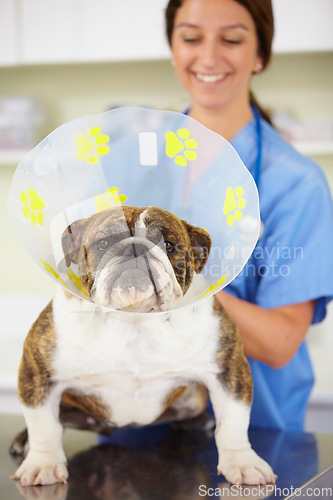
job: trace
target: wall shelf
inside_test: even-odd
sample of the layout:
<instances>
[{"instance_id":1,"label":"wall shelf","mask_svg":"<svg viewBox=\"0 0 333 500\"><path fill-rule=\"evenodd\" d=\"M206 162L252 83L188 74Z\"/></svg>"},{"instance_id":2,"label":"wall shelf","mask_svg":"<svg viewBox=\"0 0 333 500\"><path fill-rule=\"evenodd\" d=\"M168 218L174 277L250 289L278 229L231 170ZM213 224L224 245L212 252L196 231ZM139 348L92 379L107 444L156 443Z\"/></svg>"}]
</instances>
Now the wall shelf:
<instances>
[{"instance_id":1,"label":"wall shelf","mask_svg":"<svg viewBox=\"0 0 333 500\"><path fill-rule=\"evenodd\" d=\"M291 141L291 143L297 150L303 154L311 156L333 155L333 138L332 140L320 141Z\"/></svg>"},{"instance_id":2,"label":"wall shelf","mask_svg":"<svg viewBox=\"0 0 333 500\"><path fill-rule=\"evenodd\" d=\"M0 150L0 165L1 167L6 166L13 166L18 165L23 158L28 152L30 150L22 149L15 149L13 150Z\"/></svg>"}]
</instances>

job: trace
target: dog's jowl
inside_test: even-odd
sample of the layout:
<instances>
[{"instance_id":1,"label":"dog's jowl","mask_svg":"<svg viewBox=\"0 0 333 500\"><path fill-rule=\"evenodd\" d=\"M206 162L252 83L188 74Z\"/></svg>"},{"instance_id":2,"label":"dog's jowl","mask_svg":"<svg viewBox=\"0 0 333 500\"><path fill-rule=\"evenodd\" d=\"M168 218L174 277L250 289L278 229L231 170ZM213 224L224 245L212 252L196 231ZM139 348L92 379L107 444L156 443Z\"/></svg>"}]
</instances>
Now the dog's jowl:
<instances>
[{"instance_id":1,"label":"dog's jowl","mask_svg":"<svg viewBox=\"0 0 333 500\"><path fill-rule=\"evenodd\" d=\"M274 482L275 476L269 465L252 450L247 437L252 396L252 385L249 367L244 355L238 330L214 297L209 297L182 308L174 308L200 285L203 279L200 275L208 258L211 242L207 232L189 224L170 213L154 207L136 208L123 206L106 210L86 219L75 221L64 231L61 242L64 256L64 266L76 265L86 294L90 297L90 302L80 299L60 287L52 301L40 315L26 338L19 374L19 395L27 427L27 433L22 433L13 440L12 451L26 456L13 477L24 485L66 482L68 474L62 443L63 427L68 426L108 433L118 427L195 418L206 409L207 393L211 399L216 421L215 438L219 456L217 468L231 483L244 482L250 484Z\"/></svg>"}]
</instances>

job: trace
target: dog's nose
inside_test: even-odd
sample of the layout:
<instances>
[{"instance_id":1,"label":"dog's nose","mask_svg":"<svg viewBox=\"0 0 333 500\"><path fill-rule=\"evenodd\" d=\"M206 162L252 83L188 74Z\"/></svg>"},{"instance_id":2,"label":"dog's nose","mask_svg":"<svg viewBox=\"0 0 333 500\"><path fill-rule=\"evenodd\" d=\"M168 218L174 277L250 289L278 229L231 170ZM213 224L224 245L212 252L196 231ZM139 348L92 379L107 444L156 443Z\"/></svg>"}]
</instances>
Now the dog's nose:
<instances>
[{"instance_id":1,"label":"dog's nose","mask_svg":"<svg viewBox=\"0 0 333 500\"><path fill-rule=\"evenodd\" d=\"M147 251L148 253L148 249L145 245L138 243L139 244L132 243L128 245L127 245L124 250L123 249L122 255L126 257L135 258L141 256L143 256Z\"/></svg>"}]
</instances>

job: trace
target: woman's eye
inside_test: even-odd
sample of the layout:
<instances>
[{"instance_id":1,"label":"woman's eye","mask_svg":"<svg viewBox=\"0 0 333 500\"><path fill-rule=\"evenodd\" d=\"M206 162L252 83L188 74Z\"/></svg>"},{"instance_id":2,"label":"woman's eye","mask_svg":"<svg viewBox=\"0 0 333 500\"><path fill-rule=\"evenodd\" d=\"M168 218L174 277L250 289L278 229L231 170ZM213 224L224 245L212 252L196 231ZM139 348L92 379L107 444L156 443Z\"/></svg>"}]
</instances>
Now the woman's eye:
<instances>
[{"instance_id":1,"label":"woman's eye","mask_svg":"<svg viewBox=\"0 0 333 500\"><path fill-rule=\"evenodd\" d=\"M199 33L183 32L185 33L180 33L180 37L183 42L189 43L193 43L197 42L201 39L201 35Z\"/></svg>"},{"instance_id":2,"label":"woman's eye","mask_svg":"<svg viewBox=\"0 0 333 500\"><path fill-rule=\"evenodd\" d=\"M104 240L100 240L97 244L97 248L102 251L106 250L109 246L109 241L105 239Z\"/></svg>"},{"instance_id":3,"label":"woman's eye","mask_svg":"<svg viewBox=\"0 0 333 500\"><path fill-rule=\"evenodd\" d=\"M235 45L237 45L241 43L241 40L237 39L225 38L227 39L222 40L228 44Z\"/></svg>"},{"instance_id":4,"label":"woman's eye","mask_svg":"<svg viewBox=\"0 0 333 500\"><path fill-rule=\"evenodd\" d=\"M167 241L164 244L166 252L169 253L171 253L174 249L175 248L173 244Z\"/></svg>"}]
</instances>

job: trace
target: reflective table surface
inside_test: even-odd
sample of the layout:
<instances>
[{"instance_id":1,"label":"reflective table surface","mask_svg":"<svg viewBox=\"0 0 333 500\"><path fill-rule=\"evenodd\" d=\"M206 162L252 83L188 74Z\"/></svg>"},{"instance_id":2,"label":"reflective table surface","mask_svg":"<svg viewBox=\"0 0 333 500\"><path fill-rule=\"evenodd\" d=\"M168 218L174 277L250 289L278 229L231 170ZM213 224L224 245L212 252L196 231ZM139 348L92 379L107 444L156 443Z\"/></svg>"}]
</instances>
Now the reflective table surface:
<instances>
[{"instance_id":1,"label":"reflective table surface","mask_svg":"<svg viewBox=\"0 0 333 500\"><path fill-rule=\"evenodd\" d=\"M14 435L24 428L23 417L0 414L0 500L32 499L37 500L188 500L207 498L239 498L258 499L265 498L290 499L303 497L324 498L333 498L333 435L285 432L254 429L250 430L250 440L254 449L266 460L270 463L278 477L276 485L250 487L230 485L224 481L223 477L216 474L217 454L213 437L199 431L172 430L165 426L155 430L157 435L142 445L133 442L125 447L115 440L112 444L97 444L97 437L93 433L82 431L66 430L64 436L64 447L69 463L70 477L67 484L58 484L49 486L23 487L17 482L13 482L9 478L16 470L17 464L7 451Z\"/></svg>"}]
</instances>

